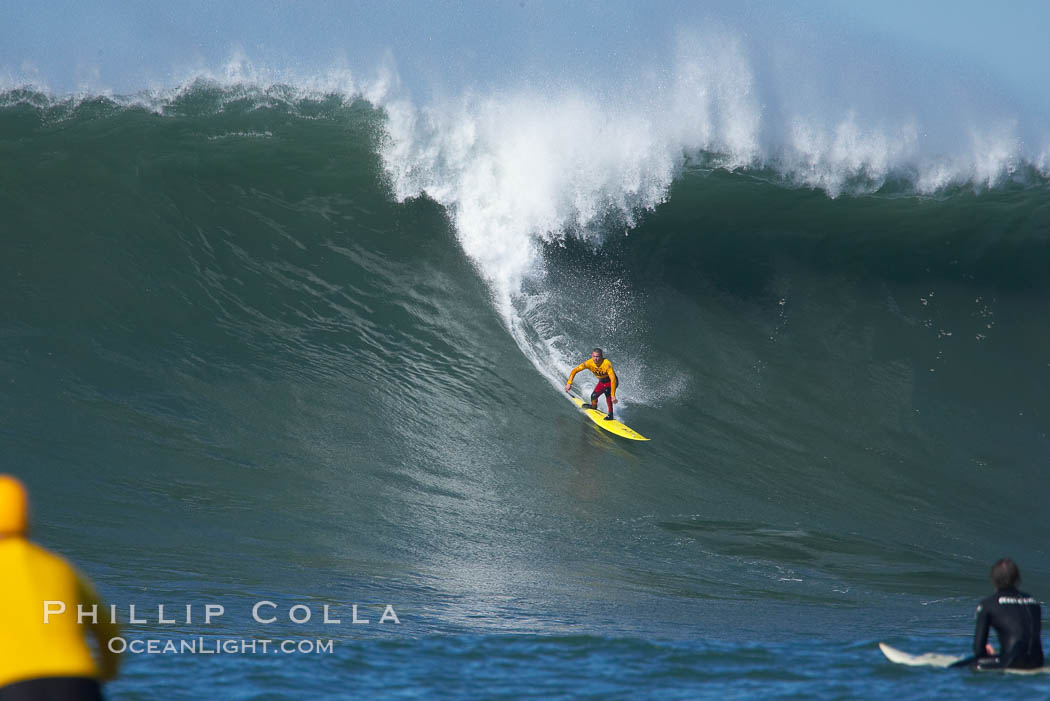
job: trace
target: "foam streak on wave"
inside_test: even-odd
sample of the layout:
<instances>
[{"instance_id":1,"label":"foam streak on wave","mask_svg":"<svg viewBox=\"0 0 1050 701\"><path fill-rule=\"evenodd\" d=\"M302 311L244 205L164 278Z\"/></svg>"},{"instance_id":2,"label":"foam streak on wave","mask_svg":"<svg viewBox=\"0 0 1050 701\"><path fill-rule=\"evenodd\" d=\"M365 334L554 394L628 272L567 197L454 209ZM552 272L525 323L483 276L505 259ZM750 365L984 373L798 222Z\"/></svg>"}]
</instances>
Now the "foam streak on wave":
<instances>
[{"instance_id":1,"label":"foam streak on wave","mask_svg":"<svg viewBox=\"0 0 1050 701\"><path fill-rule=\"evenodd\" d=\"M531 304L520 298L523 277L543 273L537 267L537 242L557 239L567 231L592 232L610 212L630 219L634 210L653 207L665 197L679 160L651 122L639 115L611 112L578 94L565 93L554 96L532 93L520 94L482 98L468 96L456 104L417 110L404 101L388 104L390 138L382 152L398 199L425 193L449 208L463 248L492 287L496 304L521 349L555 385L569 363L555 357L551 345L537 340L517 309Z\"/></svg>"}]
</instances>

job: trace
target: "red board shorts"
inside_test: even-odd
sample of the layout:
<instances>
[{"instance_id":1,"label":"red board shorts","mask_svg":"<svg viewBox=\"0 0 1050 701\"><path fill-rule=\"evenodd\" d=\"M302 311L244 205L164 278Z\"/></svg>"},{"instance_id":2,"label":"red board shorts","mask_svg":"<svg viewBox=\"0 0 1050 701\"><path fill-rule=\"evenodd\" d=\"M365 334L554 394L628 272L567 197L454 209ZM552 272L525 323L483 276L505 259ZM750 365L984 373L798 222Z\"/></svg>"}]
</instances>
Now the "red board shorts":
<instances>
[{"instance_id":1,"label":"red board shorts","mask_svg":"<svg viewBox=\"0 0 1050 701\"><path fill-rule=\"evenodd\" d=\"M599 396L604 394L607 400L608 410L610 414L613 412L613 408L611 394L611 381L608 380L604 381L600 381L595 387L591 394L591 404L594 405L597 401Z\"/></svg>"}]
</instances>

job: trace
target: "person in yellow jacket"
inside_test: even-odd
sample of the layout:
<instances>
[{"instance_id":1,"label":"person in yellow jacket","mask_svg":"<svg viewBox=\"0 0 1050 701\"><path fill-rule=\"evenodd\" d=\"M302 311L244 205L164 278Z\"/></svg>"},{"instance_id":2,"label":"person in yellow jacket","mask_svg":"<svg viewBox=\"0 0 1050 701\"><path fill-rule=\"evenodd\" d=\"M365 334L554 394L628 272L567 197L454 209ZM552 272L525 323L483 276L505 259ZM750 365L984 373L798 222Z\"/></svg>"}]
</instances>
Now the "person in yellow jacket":
<instances>
[{"instance_id":1,"label":"person in yellow jacket","mask_svg":"<svg viewBox=\"0 0 1050 701\"><path fill-rule=\"evenodd\" d=\"M605 394L608 408L608 415L604 418L611 421L614 417L613 404L618 402L616 395L618 380L611 363L604 355L601 348L594 348L590 359L582 363L571 371L564 391L569 392L572 386L574 378L577 373L585 369L589 370L598 378L598 383L592 392L590 398L591 404L590 408L597 409L598 396Z\"/></svg>"},{"instance_id":2,"label":"person in yellow jacket","mask_svg":"<svg viewBox=\"0 0 1050 701\"><path fill-rule=\"evenodd\" d=\"M63 558L28 540L28 498L24 485L11 475L0 475L0 701L24 701L50 699L77 701L102 698L100 682L117 676L119 657L107 647L110 639L119 635L117 627L110 623L110 610L102 604L88 579L81 575ZM90 629L96 640L97 657L93 657L85 638L86 629ZM78 623L78 604L83 615ZM92 622L92 610L98 612Z\"/></svg>"}]
</instances>

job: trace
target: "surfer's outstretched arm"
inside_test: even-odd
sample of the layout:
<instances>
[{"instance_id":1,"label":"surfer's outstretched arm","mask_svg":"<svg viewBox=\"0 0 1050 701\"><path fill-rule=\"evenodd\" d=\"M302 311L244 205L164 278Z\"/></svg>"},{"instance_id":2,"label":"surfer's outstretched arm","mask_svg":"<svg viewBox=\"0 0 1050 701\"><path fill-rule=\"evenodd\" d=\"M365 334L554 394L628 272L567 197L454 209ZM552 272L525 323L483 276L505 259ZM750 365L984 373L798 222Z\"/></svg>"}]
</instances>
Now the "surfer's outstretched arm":
<instances>
[{"instance_id":1,"label":"surfer's outstretched arm","mask_svg":"<svg viewBox=\"0 0 1050 701\"><path fill-rule=\"evenodd\" d=\"M569 376L565 387L565 391L568 392L570 391L574 378L577 373L585 369L585 363L582 363L572 370Z\"/></svg>"}]
</instances>

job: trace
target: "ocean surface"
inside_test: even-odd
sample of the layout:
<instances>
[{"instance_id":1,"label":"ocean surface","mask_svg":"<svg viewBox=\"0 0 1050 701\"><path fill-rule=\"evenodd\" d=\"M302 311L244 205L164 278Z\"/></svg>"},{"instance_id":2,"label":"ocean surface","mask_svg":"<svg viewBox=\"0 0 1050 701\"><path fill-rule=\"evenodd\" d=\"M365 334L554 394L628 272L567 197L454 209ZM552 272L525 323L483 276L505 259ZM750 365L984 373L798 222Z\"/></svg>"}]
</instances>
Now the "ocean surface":
<instances>
[{"instance_id":1,"label":"ocean surface","mask_svg":"<svg viewBox=\"0 0 1050 701\"><path fill-rule=\"evenodd\" d=\"M921 128L876 133L854 123L780 139L720 82L703 124L657 123L580 98L493 94L435 106L288 84L199 78L162 92L59 95L29 85L0 92L0 471L22 476L32 491L35 539L73 560L117 609L128 641L332 641L321 652L127 653L122 676L107 688L112 699L396 697L403 698L1038 698L1050 695L1050 679L895 667L878 653L879 640L912 652L966 653L991 562L1013 556L1036 597L1050 592L1050 460L1050 182L1037 140L1009 149L928 149ZM652 441L629 443L598 429L564 398L565 376L600 345L620 376L618 416ZM205 605L222 605L224 613L205 623Z\"/></svg>"}]
</instances>

